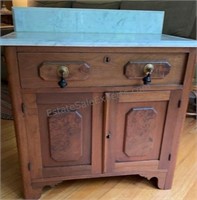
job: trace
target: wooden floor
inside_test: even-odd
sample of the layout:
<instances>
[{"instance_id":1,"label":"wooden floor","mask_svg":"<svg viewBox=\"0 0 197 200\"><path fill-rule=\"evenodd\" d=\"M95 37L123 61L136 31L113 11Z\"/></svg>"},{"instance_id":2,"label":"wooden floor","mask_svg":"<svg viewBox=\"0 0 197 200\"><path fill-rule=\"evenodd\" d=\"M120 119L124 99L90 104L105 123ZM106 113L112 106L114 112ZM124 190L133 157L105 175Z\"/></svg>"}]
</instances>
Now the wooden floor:
<instances>
[{"instance_id":1,"label":"wooden floor","mask_svg":"<svg viewBox=\"0 0 197 200\"><path fill-rule=\"evenodd\" d=\"M41 199L66 200L119 200L197 200L197 124L195 119L187 118L185 124L185 128L181 135L181 139L177 163L174 180L173 188L170 190L160 190L154 187L151 182L139 176L129 176L105 178L82 180L66 181L58 185L54 189L45 188L42 195ZM2 179L1 184L1 199L22 199L22 193L21 180L14 133L13 122L11 121L2 120L1 135L2 141L1 172Z\"/></svg>"}]
</instances>

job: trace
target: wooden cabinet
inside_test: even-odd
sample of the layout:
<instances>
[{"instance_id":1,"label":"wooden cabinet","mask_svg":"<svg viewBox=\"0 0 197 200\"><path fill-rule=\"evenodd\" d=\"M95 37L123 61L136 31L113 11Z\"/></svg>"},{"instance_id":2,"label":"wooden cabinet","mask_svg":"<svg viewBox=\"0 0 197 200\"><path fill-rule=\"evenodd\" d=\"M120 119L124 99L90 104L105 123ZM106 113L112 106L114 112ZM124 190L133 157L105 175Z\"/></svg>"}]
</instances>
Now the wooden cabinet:
<instances>
[{"instance_id":1,"label":"wooden cabinet","mask_svg":"<svg viewBox=\"0 0 197 200\"><path fill-rule=\"evenodd\" d=\"M6 51L8 66L10 86L11 87L15 118L16 133L21 164L25 198L39 198L43 187L47 185L54 185L64 180L98 177L139 174L150 179L154 177L158 178L158 188L167 189L171 188L176 160L179 137L186 110L191 77L194 67L195 49L183 48L89 48L31 47L7 47ZM155 68L152 74L152 84L143 86L144 67L148 64L152 64ZM58 70L60 66L64 66L69 72L65 78L67 86L63 88L58 87L58 82L61 78Z\"/></svg>"}]
</instances>

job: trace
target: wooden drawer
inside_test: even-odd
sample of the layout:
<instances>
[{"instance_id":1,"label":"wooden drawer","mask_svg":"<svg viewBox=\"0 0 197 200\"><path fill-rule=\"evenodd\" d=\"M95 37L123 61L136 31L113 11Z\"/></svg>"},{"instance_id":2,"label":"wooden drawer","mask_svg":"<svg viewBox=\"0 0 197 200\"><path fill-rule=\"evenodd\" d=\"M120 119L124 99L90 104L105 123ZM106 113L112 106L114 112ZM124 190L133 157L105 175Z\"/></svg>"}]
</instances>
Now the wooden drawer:
<instances>
[{"instance_id":1,"label":"wooden drawer","mask_svg":"<svg viewBox=\"0 0 197 200\"><path fill-rule=\"evenodd\" d=\"M165 85L178 84L182 85L188 56L184 53L108 53L40 53L23 53L18 53L19 69L21 80L21 84L22 88L38 88L43 87L58 88L58 82L60 79L57 72L58 66L68 66L69 74L66 80L68 84L67 87L81 87L104 86L118 86L141 85L143 84L142 79L144 75L144 66L149 63L153 64L155 68L152 75L152 84L155 85L167 84Z\"/></svg>"}]
</instances>

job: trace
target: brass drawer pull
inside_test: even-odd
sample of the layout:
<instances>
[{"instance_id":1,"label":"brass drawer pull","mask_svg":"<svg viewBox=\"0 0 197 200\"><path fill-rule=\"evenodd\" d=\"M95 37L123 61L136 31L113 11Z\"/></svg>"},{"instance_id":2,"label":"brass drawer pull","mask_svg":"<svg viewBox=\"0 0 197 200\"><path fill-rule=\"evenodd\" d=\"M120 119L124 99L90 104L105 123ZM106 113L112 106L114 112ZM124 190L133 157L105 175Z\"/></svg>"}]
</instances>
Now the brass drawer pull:
<instances>
[{"instance_id":1,"label":"brass drawer pull","mask_svg":"<svg viewBox=\"0 0 197 200\"><path fill-rule=\"evenodd\" d=\"M65 79L66 78L69 76L69 70L67 66L59 66L57 70L57 71L58 76L60 76L60 82L59 80L58 85L61 87L59 88L63 88L68 85L67 84L67 83Z\"/></svg>"},{"instance_id":2,"label":"brass drawer pull","mask_svg":"<svg viewBox=\"0 0 197 200\"><path fill-rule=\"evenodd\" d=\"M146 64L144 68L144 73L146 74L144 78L143 76L143 80L142 78L144 85L150 84L148 83L151 83L151 75L154 70L154 65L152 64Z\"/></svg>"}]
</instances>

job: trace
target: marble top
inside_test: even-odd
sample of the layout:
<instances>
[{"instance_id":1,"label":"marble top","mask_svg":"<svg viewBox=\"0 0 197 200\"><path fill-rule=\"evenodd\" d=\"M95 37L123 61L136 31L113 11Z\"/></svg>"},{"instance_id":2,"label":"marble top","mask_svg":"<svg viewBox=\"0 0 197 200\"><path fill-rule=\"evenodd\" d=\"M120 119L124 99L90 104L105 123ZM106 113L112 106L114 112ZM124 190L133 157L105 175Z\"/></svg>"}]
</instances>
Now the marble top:
<instances>
[{"instance_id":1,"label":"marble top","mask_svg":"<svg viewBox=\"0 0 197 200\"><path fill-rule=\"evenodd\" d=\"M15 32L11 33L0 38L0 45L5 46L57 46L90 47L197 47L197 41L195 40L186 39L162 34L162 30L164 13L163 11L136 11L114 10L82 9L50 8L19 8L17 7L13 9Z\"/></svg>"},{"instance_id":2,"label":"marble top","mask_svg":"<svg viewBox=\"0 0 197 200\"><path fill-rule=\"evenodd\" d=\"M118 33L114 34L110 33L60 33L38 32L14 32L4 36L0 40L0 45L5 46L57 46L90 47L197 47L197 40L186 39L184 38L167 35L161 34L134 34Z\"/></svg>"}]
</instances>

